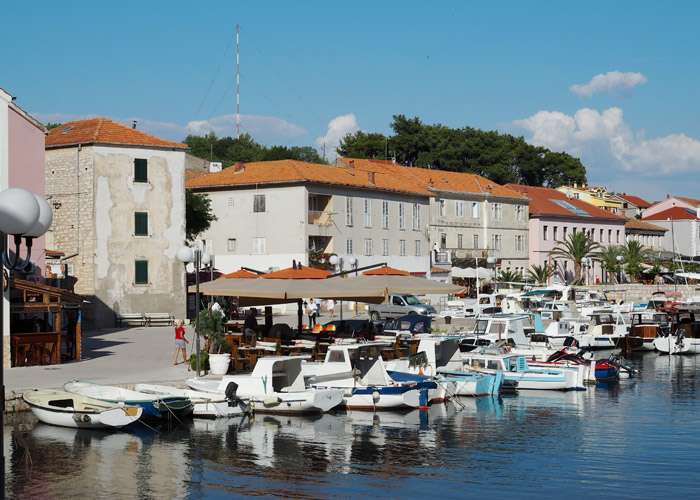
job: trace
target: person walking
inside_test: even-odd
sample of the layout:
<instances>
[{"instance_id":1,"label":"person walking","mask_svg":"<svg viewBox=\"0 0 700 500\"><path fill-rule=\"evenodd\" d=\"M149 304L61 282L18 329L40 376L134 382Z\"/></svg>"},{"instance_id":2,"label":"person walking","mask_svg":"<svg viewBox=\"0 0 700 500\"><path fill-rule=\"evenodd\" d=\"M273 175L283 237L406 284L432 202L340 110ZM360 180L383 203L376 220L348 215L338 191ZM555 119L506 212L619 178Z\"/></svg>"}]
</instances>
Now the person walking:
<instances>
[{"instance_id":1,"label":"person walking","mask_svg":"<svg viewBox=\"0 0 700 500\"><path fill-rule=\"evenodd\" d=\"M330 299L330 300L327 301L327 308L329 312L331 320L333 317L334 319L334 312L335 304L335 300Z\"/></svg>"},{"instance_id":2,"label":"person walking","mask_svg":"<svg viewBox=\"0 0 700 500\"><path fill-rule=\"evenodd\" d=\"M312 298L309 302L308 306L309 316L310 327L312 328L314 327L316 323L317 312L317 307L316 303Z\"/></svg>"},{"instance_id":3,"label":"person walking","mask_svg":"<svg viewBox=\"0 0 700 500\"><path fill-rule=\"evenodd\" d=\"M185 337L184 321L179 319L176 324L175 333L175 346L174 365L180 364L177 362L178 354L181 350L182 354L183 363L187 363L186 352L186 345L188 342Z\"/></svg>"},{"instance_id":4,"label":"person walking","mask_svg":"<svg viewBox=\"0 0 700 500\"><path fill-rule=\"evenodd\" d=\"M257 335L258 325L256 317L257 315L257 309L253 307L249 310L244 323L244 334L246 343L251 346L254 345Z\"/></svg>"}]
</instances>

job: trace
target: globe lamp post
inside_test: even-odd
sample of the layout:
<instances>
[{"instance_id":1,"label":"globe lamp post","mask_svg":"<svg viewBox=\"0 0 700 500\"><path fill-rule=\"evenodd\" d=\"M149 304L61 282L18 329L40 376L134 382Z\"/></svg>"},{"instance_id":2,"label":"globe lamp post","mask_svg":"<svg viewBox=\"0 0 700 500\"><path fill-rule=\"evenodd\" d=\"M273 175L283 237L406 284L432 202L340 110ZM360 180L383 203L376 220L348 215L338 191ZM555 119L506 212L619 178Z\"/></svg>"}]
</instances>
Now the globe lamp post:
<instances>
[{"instance_id":1,"label":"globe lamp post","mask_svg":"<svg viewBox=\"0 0 700 500\"><path fill-rule=\"evenodd\" d=\"M200 269L202 265L207 266L211 261L211 257L209 253L203 251L197 247L182 246L177 253L177 258L184 263L193 263L196 283L196 292L195 297L196 301L195 332L196 360L196 369L197 377L200 377L201 366L200 365L200 344L199 325L200 303L200 294L199 290L200 282Z\"/></svg>"}]
</instances>

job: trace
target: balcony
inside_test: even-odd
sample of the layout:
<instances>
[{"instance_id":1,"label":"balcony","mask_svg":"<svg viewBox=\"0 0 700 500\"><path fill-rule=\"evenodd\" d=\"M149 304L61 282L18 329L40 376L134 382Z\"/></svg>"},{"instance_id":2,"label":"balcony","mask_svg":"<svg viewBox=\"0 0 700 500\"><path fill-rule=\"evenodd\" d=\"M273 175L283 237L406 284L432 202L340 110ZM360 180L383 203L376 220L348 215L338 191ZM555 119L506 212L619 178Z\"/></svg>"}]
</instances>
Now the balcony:
<instances>
[{"instance_id":1,"label":"balcony","mask_svg":"<svg viewBox=\"0 0 700 500\"><path fill-rule=\"evenodd\" d=\"M331 226L333 222L333 213L329 211L316 211L308 210L308 218L307 220L308 224L320 226Z\"/></svg>"}]
</instances>

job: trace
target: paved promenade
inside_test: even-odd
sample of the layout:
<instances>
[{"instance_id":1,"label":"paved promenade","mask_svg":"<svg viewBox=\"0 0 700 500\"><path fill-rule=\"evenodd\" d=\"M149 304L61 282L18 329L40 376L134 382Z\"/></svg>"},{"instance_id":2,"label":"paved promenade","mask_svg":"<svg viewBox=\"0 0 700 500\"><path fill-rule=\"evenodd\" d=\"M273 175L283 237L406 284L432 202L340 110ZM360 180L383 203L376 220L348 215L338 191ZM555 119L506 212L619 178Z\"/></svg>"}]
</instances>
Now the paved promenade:
<instances>
[{"instance_id":1,"label":"paved promenade","mask_svg":"<svg viewBox=\"0 0 700 500\"><path fill-rule=\"evenodd\" d=\"M186 364L173 365L174 347L174 327L135 327L131 328L106 329L83 333L83 361L56 365L9 368L4 369L4 383L9 407L13 398L22 394L25 390L45 388L62 388L64 383L74 379L106 384L126 386L137 383L167 382L171 384L184 384L184 379L195 375L194 371L189 371ZM296 315L274 316L274 323L286 323L293 327L298 323ZM186 337L189 341L187 352L188 356L194 352L194 332L192 326L186 326ZM327 314L320 318L320 324L331 320ZM444 324L444 320L438 318L433 324Z\"/></svg>"}]
</instances>

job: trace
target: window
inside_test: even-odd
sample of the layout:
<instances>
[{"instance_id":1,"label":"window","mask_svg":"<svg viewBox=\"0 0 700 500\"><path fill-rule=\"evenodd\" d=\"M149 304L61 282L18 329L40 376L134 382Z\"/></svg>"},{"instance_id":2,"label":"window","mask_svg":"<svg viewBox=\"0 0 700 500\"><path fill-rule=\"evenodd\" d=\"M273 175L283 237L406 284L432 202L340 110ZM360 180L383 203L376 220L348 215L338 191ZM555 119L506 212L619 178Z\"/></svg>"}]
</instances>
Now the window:
<instances>
[{"instance_id":1,"label":"window","mask_svg":"<svg viewBox=\"0 0 700 500\"><path fill-rule=\"evenodd\" d=\"M445 249L447 245L447 237L446 233L440 233L440 247L441 249Z\"/></svg>"},{"instance_id":2,"label":"window","mask_svg":"<svg viewBox=\"0 0 700 500\"><path fill-rule=\"evenodd\" d=\"M388 256L389 254L389 240L387 239L383 239L382 242L382 255L384 256Z\"/></svg>"},{"instance_id":3,"label":"window","mask_svg":"<svg viewBox=\"0 0 700 500\"><path fill-rule=\"evenodd\" d=\"M558 228L559 227L555 226L553 228L553 239L554 241L558 241Z\"/></svg>"},{"instance_id":4,"label":"window","mask_svg":"<svg viewBox=\"0 0 700 500\"><path fill-rule=\"evenodd\" d=\"M369 238L365 238L364 241L364 255L368 256L372 256L373 254L373 240Z\"/></svg>"},{"instance_id":5,"label":"window","mask_svg":"<svg viewBox=\"0 0 700 500\"><path fill-rule=\"evenodd\" d=\"M604 235L604 231L605 230L601 229L599 231L599 242L602 243L603 243Z\"/></svg>"},{"instance_id":6,"label":"window","mask_svg":"<svg viewBox=\"0 0 700 500\"><path fill-rule=\"evenodd\" d=\"M439 213L440 217L445 217L446 215L446 200L444 199L438 199L439 209Z\"/></svg>"},{"instance_id":7,"label":"window","mask_svg":"<svg viewBox=\"0 0 700 500\"><path fill-rule=\"evenodd\" d=\"M524 213L525 211L523 206L519 205L515 207L515 215L516 221L523 221L524 219Z\"/></svg>"},{"instance_id":8,"label":"window","mask_svg":"<svg viewBox=\"0 0 700 500\"><path fill-rule=\"evenodd\" d=\"M577 232L577 227L573 227L572 232L574 234L578 233Z\"/></svg>"},{"instance_id":9,"label":"window","mask_svg":"<svg viewBox=\"0 0 700 500\"><path fill-rule=\"evenodd\" d=\"M421 254L421 240L415 240L415 254L416 256L420 256Z\"/></svg>"},{"instance_id":10,"label":"window","mask_svg":"<svg viewBox=\"0 0 700 500\"><path fill-rule=\"evenodd\" d=\"M229 207L233 207L234 205L234 196L233 198L232 196L227 198L227 202Z\"/></svg>"},{"instance_id":11,"label":"window","mask_svg":"<svg viewBox=\"0 0 700 500\"><path fill-rule=\"evenodd\" d=\"M546 226L543 226L543 240L546 241L548 240L548 226L544 225Z\"/></svg>"},{"instance_id":12,"label":"window","mask_svg":"<svg viewBox=\"0 0 700 500\"><path fill-rule=\"evenodd\" d=\"M617 230L616 235L616 243L620 244L620 230Z\"/></svg>"},{"instance_id":13,"label":"window","mask_svg":"<svg viewBox=\"0 0 700 500\"><path fill-rule=\"evenodd\" d=\"M148 212L134 212L134 236L148 236Z\"/></svg>"},{"instance_id":14,"label":"window","mask_svg":"<svg viewBox=\"0 0 700 500\"><path fill-rule=\"evenodd\" d=\"M522 235L516 235L515 238L515 250L518 251L523 251L524 249L524 236Z\"/></svg>"},{"instance_id":15,"label":"window","mask_svg":"<svg viewBox=\"0 0 700 500\"><path fill-rule=\"evenodd\" d=\"M147 159L134 159L134 182L143 183L148 182L148 163Z\"/></svg>"},{"instance_id":16,"label":"window","mask_svg":"<svg viewBox=\"0 0 700 500\"><path fill-rule=\"evenodd\" d=\"M455 216L459 218L465 217L464 216L464 202L460 200L456 200L458 201L455 201Z\"/></svg>"},{"instance_id":17,"label":"window","mask_svg":"<svg viewBox=\"0 0 700 500\"><path fill-rule=\"evenodd\" d=\"M228 241L228 251L230 252L234 252L236 249L236 239L234 238L229 238Z\"/></svg>"},{"instance_id":18,"label":"window","mask_svg":"<svg viewBox=\"0 0 700 500\"><path fill-rule=\"evenodd\" d=\"M350 255L354 254L354 249L353 240L352 238L348 238L347 240L346 238L346 252L349 256Z\"/></svg>"},{"instance_id":19,"label":"window","mask_svg":"<svg viewBox=\"0 0 700 500\"><path fill-rule=\"evenodd\" d=\"M139 285L149 285L148 274L148 260L135 260L135 271L134 284Z\"/></svg>"},{"instance_id":20,"label":"window","mask_svg":"<svg viewBox=\"0 0 700 500\"><path fill-rule=\"evenodd\" d=\"M405 204L404 202L400 202L398 207L399 211L399 229L401 230L405 230Z\"/></svg>"},{"instance_id":21,"label":"window","mask_svg":"<svg viewBox=\"0 0 700 500\"><path fill-rule=\"evenodd\" d=\"M492 245L491 245L493 250L500 251L501 249L501 235L495 234L493 235L492 236Z\"/></svg>"},{"instance_id":22,"label":"window","mask_svg":"<svg viewBox=\"0 0 700 500\"><path fill-rule=\"evenodd\" d=\"M254 195L254 212L258 213L263 212L265 212L265 195Z\"/></svg>"},{"instance_id":23,"label":"window","mask_svg":"<svg viewBox=\"0 0 700 500\"><path fill-rule=\"evenodd\" d=\"M502 204L500 203L492 203L491 206L491 212L492 220L502 220Z\"/></svg>"},{"instance_id":24,"label":"window","mask_svg":"<svg viewBox=\"0 0 700 500\"><path fill-rule=\"evenodd\" d=\"M389 205L388 201L382 201L382 228L384 229L388 229L389 227Z\"/></svg>"},{"instance_id":25,"label":"window","mask_svg":"<svg viewBox=\"0 0 700 500\"><path fill-rule=\"evenodd\" d=\"M399 255L401 256L405 256L406 254L406 240L399 240Z\"/></svg>"},{"instance_id":26,"label":"window","mask_svg":"<svg viewBox=\"0 0 700 500\"><path fill-rule=\"evenodd\" d=\"M563 240L566 240L567 236L568 227L564 226L563 229Z\"/></svg>"},{"instance_id":27,"label":"window","mask_svg":"<svg viewBox=\"0 0 700 500\"><path fill-rule=\"evenodd\" d=\"M608 232L608 243L611 243L612 241L612 230L609 229Z\"/></svg>"},{"instance_id":28,"label":"window","mask_svg":"<svg viewBox=\"0 0 700 500\"><path fill-rule=\"evenodd\" d=\"M364 227L367 228L372 228L371 200L367 198L365 198L364 203Z\"/></svg>"},{"instance_id":29,"label":"window","mask_svg":"<svg viewBox=\"0 0 700 500\"><path fill-rule=\"evenodd\" d=\"M257 255L261 255L266 254L266 238L262 237L257 237L253 238L253 254Z\"/></svg>"},{"instance_id":30,"label":"window","mask_svg":"<svg viewBox=\"0 0 700 500\"><path fill-rule=\"evenodd\" d=\"M479 236L478 234L474 234L473 237L473 247L475 250L480 248L479 244L480 244L479 240Z\"/></svg>"},{"instance_id":31,"label":"window","mask_svg":"<svg viewBox=\"0 0 700 500\"><path fill-rule=\"evenodd\" d=\"M421 217L420 216L420 206L418 203L414 203L413 206L413 231L420 230Z\"/></svg>"},{"instance_id":32,"label":"window","mask_svg":"<svg viewBox=\"0 0 700 500\"><path fill-rule=\"evenodd\" d=\"M463 235L461 234L457 234L457 247L458 249L462 249L463 247Z\"/></svg>"},{"instance_id":33,"label":"window","mask_svg":"<svg viewBox=\"0 0 700 500\"><path fill-rule=\"evenodd\" d=\"M475 219L479 219L480 215L479 202L472 202L471 205L471 218Z\"/></svg>"},{"instance_id":34,"label":"window","mask_svg":"<svg viewBox=\"0 0 700 500\"><path fill-rule=\"evenodd\" d=\"M353 226L353 199L349 197L346 197L346 226Z\"/></svg>"}]
</instances>

